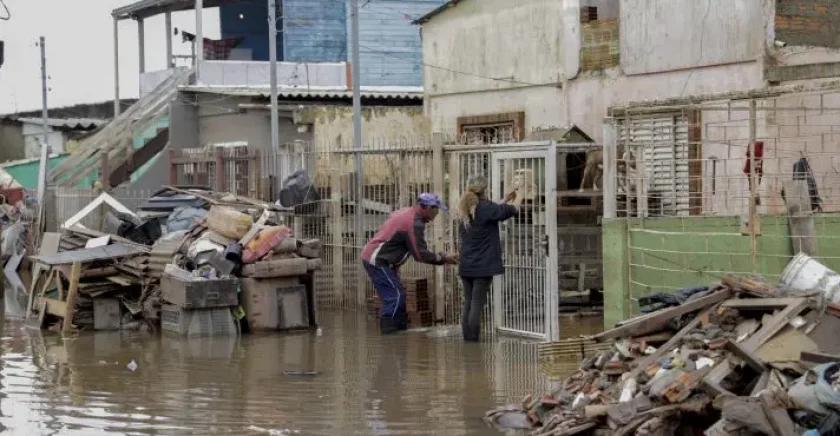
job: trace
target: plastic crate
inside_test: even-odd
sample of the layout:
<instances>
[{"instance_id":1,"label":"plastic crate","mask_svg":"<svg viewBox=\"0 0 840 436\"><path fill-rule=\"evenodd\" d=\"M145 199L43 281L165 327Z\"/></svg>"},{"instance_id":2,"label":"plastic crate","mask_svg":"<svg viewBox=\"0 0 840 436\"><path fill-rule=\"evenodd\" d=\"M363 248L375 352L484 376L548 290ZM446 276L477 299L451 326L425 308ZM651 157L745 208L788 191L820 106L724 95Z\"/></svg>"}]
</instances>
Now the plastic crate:
<instances>
[{"instance_id":1,"label":"plastic crate","mask_svg":"<svg viewBox=\"0 0 840 436\"><path fill-rule=\"evenodd\" d=\"M184 309L174 305L163 305L161 309L161 326L162 330L184 336L194 337L199 336L233 336L238 334L235 319L229 308L195 309Z\"/></svg>"}]
</instances>

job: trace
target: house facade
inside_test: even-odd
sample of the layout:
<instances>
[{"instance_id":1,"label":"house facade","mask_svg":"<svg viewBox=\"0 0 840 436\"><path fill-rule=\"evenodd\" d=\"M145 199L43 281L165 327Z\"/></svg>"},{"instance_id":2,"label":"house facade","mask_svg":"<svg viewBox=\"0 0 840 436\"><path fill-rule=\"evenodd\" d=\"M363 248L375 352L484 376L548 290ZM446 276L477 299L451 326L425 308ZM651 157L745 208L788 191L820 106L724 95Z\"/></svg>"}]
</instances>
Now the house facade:
<instances>
[{"instance_id":1,"label":"house facade","mask_svg":"<svg viewBox=\"0 0 840 436\"><path fill-rule=\"evenodd\" d=\"M840 76L840 46L833 31L840 23L840 4L822 0L713 0L705 2L686 0L525 0L513 3L500 0L453 0L416 21L422 28L424 63L425 109L433 128L468 142L479 136L485 142L527 139L535 130L575 124L599 143L607 139L649 151L650 159L645 190L669 189L662 197L663 208L675 214L744 212L748 188L743 171L749 138L766 142L775 170L786 173L799 153L817 146L829 151L840 147L827 133L836 122L827 119L819 122L804 112L781 124L782 111L811 106L825 111L829 105L793 92L772 91L830 81ZM750 117L744 97L761 92L774 93L774 98L758 104L778 109L760 108ZM776 186L766 183L758 189L778 198ZM742 198L741 205L732 205L733 192ZM605 138L605 128L613 129L612 138ZM814 172L829 172L829 167L814 168ZM773 200L762 204L763 211L769 208ZM717 190L709 191L717 177ZM702 108L716 102L716 109Z\"/></svg>"}]
</instances>

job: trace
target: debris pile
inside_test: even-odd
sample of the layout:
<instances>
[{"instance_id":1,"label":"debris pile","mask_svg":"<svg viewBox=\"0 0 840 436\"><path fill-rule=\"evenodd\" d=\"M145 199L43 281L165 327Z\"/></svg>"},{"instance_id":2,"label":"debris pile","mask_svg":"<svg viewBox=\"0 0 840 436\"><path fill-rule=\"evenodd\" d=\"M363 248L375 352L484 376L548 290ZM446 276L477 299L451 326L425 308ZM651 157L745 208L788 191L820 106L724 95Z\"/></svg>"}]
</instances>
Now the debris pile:
<instances>
[{"instance_id":1,"label":"debris pile","mask_svg":"<svg viewBox=\"0 0 840 436\"><path fill-rule=\"evenodd\" d=\"M661 295L646 302L663 308L627 321L590 339L611 344L607 349L595 347L579 363L578 369L564 380L557 391L538 397L529 396L520 403L488 411L485 421L498 430L523 430L535 435L607 434L614 435L659 435L704 434L712 436L747 434L792 435L815 429L822 435L840 432L840 323L833 303L827 303L824 295L834 291L806 291L771 285L761 278L727 276L714 288L694 288L677 293L678 298L664 302Z\"/></svg>"},{"instance_id":2,"label":"debris pile","mask_svg":"<svg viewBox=\"0 0 840 436\"><path fill-rule=\"evenodd\" d=\"M312 273L321 267L320 240L296 240L290 227L283 224L285 208L253 199L196 188L164 187L134 213L105 193L62 225L62 233L45 233L37 255L30 257L35 262L28 313L37 313L40 327L66 331L73 329L114 330L162 330L184 335L228 335L244 330L275 330L315 328ZM97 208L100 212L101 232L82 225ZM106 206L115 211L103 213Z\"/></svg>"}]
</instances>

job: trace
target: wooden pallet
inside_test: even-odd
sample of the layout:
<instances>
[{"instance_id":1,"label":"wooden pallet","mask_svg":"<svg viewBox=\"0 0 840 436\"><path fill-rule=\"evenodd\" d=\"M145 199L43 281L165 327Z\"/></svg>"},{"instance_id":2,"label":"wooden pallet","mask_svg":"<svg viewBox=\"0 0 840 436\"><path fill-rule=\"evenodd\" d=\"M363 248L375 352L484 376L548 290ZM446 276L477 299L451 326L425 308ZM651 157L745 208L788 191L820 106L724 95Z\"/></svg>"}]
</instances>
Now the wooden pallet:
<instances>
[{"instance_id":1,"label":"wooden pallet","mask_svg":"<svg viewBox=\"0 0 840 436\"><path fill-rule=\"evenodd\" d=\"M542 343L538 345L538 357L541 362L552 362L574 360L579 360L611 349L613 343L609 342L598 343L593 339L584 337L566 339L555 342Z\"/></svg>"}]
</instances>

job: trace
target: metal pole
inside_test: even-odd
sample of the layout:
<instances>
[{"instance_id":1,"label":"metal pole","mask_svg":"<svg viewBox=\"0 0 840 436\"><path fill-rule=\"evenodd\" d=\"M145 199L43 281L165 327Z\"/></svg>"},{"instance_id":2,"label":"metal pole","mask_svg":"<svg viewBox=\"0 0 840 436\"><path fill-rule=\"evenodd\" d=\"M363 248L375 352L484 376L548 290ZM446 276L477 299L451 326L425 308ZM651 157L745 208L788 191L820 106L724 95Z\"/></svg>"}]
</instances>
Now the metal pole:
<instances>
[{"instance_id":1,"label":"metal pole","mask_svg":"<svg viewBox=\"0 0 840 436\"><path fill-rule=\"evenodd\" d=\"M363 193L364 181L361 151L362 145L361 106L360 81L359 22L359 9L358 0L349 0L351 8L352 64L352 83L354 134L354 150L357 152L354 157L354 163L356 178L356 207L355 228L356 242L360 247L365 244L364 225L365 210L363 205L364 191ZM364 305L364 280L359 279L357 283L357 301ZM359 278L364 277L360 266L359 266Z\"/></svg>"},{"instance_id":2,"label":"metal pole","mask_svg":"<svg viewBox=\"0 0 840 436\"><path fill-rule=\"evenodd\" d=\"M279 124L277 78L277 31L276 0L268 0L269 38L270 79L270 83L271 135L271 153L276 154L279 150ZM280 178L287 176L281 174Z\"/></svg>"},{"instance_id":3,"label":"metal pole","mask_svg":"<svg viewBox=\"0 0 840 436\"><path fill-rule=\"evenodd\" d=\"M750 150L749 163L750 163L749 182L749 220L748 220L751 248L751 256L753 267L753 272L758 272L757 243L757 232L758 220L756 203L757 193L757 176L755 171L756 161L755 157L756 153L755 147L756 135L756 102L754 99L750 101L749 110L749 137L748 150Z\"/></svg>"},{"instance_id":4,"label":"metal pole","mask_svg":"<svg viewBox=\"0 0 840 436\"><path fill-rule=\"evenodd\" d=\"M47 95L48 91L47 82L45 44L45 37L41 36L39 41L41 53L41 72L42 94L42 126L43 132L39 170L38 189L39 214L38 219L38 228L37 235L44 227L45 208L44 204L46 192L47 164L48 156L50 152L48 138L49 133L48 120L48 110Z\"/></svg>"},{"instance_id":5,"label":"metal pole","mask_svg":"<svg viewBox=\"0 0 840 436\"><path fill-rule=\"evenodd\" d=\"M612 120L605 120L603 127L603 162L604 166L603 179L603 217L609 219L617 217L617 179L619 175L617 173L617 150L615 133L614 131L615 125Z\"/></svg>"},{"instance_id":6,"label":"metal pole","mask_svg":"<svg viewBox=\"0 0 840 436\"><path fill-rule=\"evenodd\" d=\"M114 111L114 119L120 114L120 89L119 80L120 82L119 73L119 46L118 19L114 17L113 25L114 45L114 84L115 88Z\"/></svg>"},{"instance_id":7,"label":"metal pole","mask_svg":"<svg viewBox=\"0 0 840 436\"><path fill-rule=\"evenodd\" d=\"M144 21L142 18L137 20L138 28L139 57L139 70L140 74L145 73L146 69L145 64L145 34Z\"/></svg>"},{"instance_id":8,"label":"metal pole","mask_svg":"<svg viewBox=\"0 0 840 436\"><path fill-rule=\"evenodd\" d=\"M173 67L173 61L172 38L172 29L171 12L166 12L165 15L166 46L166 68L168 69Z\"/></svg>"},{"instance_id":9,"label":"metal pole","mask_svg":"<svg viewBox=\"0 0 840 436\"><path fill-rule=\"evenodd\" d=\"M201 83L201 65L204 60L203 26L202 28L203 16L203 0L195 0L196 25L195 58L196 83Z\"/></svg>"}]
</instances>

